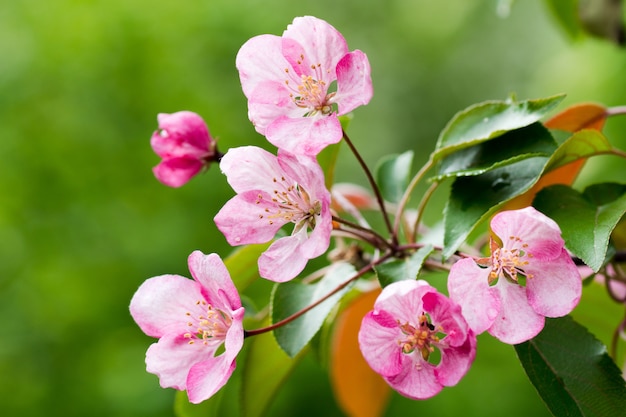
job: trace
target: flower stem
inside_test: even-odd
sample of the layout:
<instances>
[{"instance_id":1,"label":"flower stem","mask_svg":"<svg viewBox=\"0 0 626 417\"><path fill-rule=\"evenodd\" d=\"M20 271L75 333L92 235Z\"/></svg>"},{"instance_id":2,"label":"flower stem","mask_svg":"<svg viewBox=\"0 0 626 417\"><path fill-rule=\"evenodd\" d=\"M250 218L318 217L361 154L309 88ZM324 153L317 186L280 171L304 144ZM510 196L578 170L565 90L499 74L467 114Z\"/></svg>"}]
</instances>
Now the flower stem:
<instances>
[{"instance_id":1,"label":"flower stem","mask_svg":"<svg viewBox=\"0 0 626 417\"><path fill-rule=\"evenodd\" d=\"M244 337L248 337L257 335L272 331L289 323L295 320L319 305L354 281L373 269L374 266L383 262L392 256L393 252L389 252L362 268L354 275L321 298L308 306L289 316L271 325L253 330L244 330Z\"/></svg>"},{"instance_id":2,"label":"flower stem","mask_svg":"<svg viewBox=\"0 0 626 417\"><path fill-rule=\"evenodd\" d=\"M369 242L373 244L373 246L377 247L382 250L386 248L389 249L393 249L392 245L382 236L378 234L378 233L371 229L365 228L357 224L344 219L337 216L332 216L332 219L338 223L346 225L351 228L371 235L373 239L365 239Z\"/></svg>"},{"instance_id":3,"label":"flower stem","mask_svg":"<svg viewBox=\"0 0 626 417\"><path fill-rule=\"evenodd\" d=\"M397 207L395 219L392 234L394 237L397 236L400 223L400 220L408 202L411 194L416 186L423 177L428 170L433 166L433 161L431 156L427 162L416 174L412 179L402 197ZM420 211L424 210L423 209L424 204L420 204ZM418 215L418 222L421 217L421 212ZM417 230L417 222L416 223L415 230ZM431 192L428 194L432 194L432 190Z\"/></svg>"},{"instance_id":4,"label":"flower stem","mask_svg":"<svg viewBox=\"0 0 626 417\"><path fill-rule=\"evenodd\" d=\"M364 171L375 195L382 214L387 228L389 232L392 236L392 244L395 245L397 244L397 238L393 231L389 216L386 210L384 202L379 189L374 179L372 174L367 165L355 147L345 131L342 131L344 140L349 147Z\"/></svg>"}]
</instances>

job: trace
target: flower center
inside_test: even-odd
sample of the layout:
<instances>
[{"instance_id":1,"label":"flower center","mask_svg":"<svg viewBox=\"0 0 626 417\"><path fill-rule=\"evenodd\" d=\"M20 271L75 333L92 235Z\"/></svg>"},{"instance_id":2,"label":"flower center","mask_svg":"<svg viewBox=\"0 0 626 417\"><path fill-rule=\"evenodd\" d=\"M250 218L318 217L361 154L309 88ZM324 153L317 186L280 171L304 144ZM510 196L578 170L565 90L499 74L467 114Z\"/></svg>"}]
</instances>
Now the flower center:
<instances>
[{"instance_id":1,"label":"flower center","mask_svg":"<svg viewBox=\"0 0 626 417\"><path fill-rule=\"evenodd\" d=\"M425 361L429 360L431 354L435 350L433 345L437 346L440 342L442 337L443 328L440 326L435 327L430 321L430 317L423 313L418 318L418 325L414 326L408 323L402 324L398 321L398 324L402 332L407 337L397 341L404 354L410 354L417 350Z\"/></svg>"},{"instance_id":2,"label":"flower center","mask_svg":"<svg viewBox=\"0 0 626 417\"><path fill-rule=\"evenodd\" d=\"M523 285L526 279L534 278L532 274L525 272L524 268L529 264L528 259L533 257L532 253L527 252L528 244L523 243L522 239L516 236L509 236L509 243L512 248L498 247L493 240L491 241L492 251L491 260L492 264L489 276L489 284L493 283L502 275L516 283Z\"/></svg>"},{"instance_id":3,"label":"flower center","mask_svg":"<svg viewBox=\"0 0 626 417\"><path fill-rule=\"evenodd\" d=\"M333 112L333 104L332 100L336 93L334 92L328 93L329 87L324 79L324 72L321 67L321 63L310 65L310 72L307 67L305 71L313 74L311 75L302 74L299 79L293 76L289 79L285 80L285 84L290 91L289 96L296 106L307 110L304 116L313 116L319 113L327 115ZM296 62L297 66L301 66L304 60L304 56L301 54L300 59ZM287 67L285 71L288 75L292 75L290 71Z\"/></svg>"},{"instance_id":4,"label":"flower center","mask_svg":"<svg viewBox=\"0 0 626 417\"><path fill-rule=\"evenodd\" d=\"M191 331L184 334L185 338L189 339L189 344L194 344L196 340L201 340L204 345L215 344L220 344L224 340L229 329L232 323L232 317L220 310L215 309L204 300L196 301L196 306L199 306L205 312L196 316L189 312L186 313L187 319L187 324Z\"/></svg>"},{"instance_id":5,"label":"flower center","mask_svg":"<svg viewBox=\"0 0 626 417\"><path fill-rule=\"evenodd\" d=\"M316 223L315 216L321 214L321 203L317 200L312 201L310 196L305 188L296 183L289 183L284 176L279 179L275 178L271 179L275 185L271 199L271 203L264 210L265 214L258 215L260 219L268 218L269 224L273 224L275 220L281 220L285 222L291 222L297 224L294 233L299 231L302 227L309 226L314 229ZM264 200L268 201L263 195L259 194L256 200L256 204L260 204Z\"/></svg>"}]
</instances>

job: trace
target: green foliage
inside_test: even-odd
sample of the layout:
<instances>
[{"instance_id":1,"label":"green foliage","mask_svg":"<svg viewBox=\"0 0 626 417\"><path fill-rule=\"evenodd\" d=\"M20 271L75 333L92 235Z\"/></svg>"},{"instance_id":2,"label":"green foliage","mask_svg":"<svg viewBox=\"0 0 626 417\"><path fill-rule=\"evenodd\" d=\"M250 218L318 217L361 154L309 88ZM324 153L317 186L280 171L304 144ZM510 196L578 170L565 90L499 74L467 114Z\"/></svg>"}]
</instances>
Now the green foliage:
<instances>
[{"instance_id":1,"label":"green foliage","mask_svg":"<svg viewBox=\"0 0 626 417\"><path fill-rule=\"evenodd\" d=\"M272 311L272 322L275 323L290 316L320 300L332 291L343 285L341 289L324 301L320 305L298 318L275 330L274 334L279 345L291 357L296 356L319 330L327 316L341 298L349 289L348 280L356 274L354 267L346 263L337 263L332 265L324 277L317 284L305 284L294 282L289 282L276 285L271 299Z\"/></svg>"},{"instance_id":2,"label":"green foliage","mask_svg":"<svg viewBox=\"0 0 626 417\"><path fill-rule=\"evenodd\" d=\"M379 281L382 287L383 287L397 281L408 279L417 279L419 273L425 261L435 248L430 244L421 248L406 259L398 259L378 265L375 269Z\"/></svg>"},{"instance_id":3,"label":"green foliage","mask_svg":"<svg viewBox=\"0 0 626 417\"><path fill-rule=\"evenodd\" d=\"M569 250L584 261L591 268L597 272L605 262L610 237L613 230L626 211L626 184L605 183L589 186L582 194L569 187L558 185L546 188L538 193L533 203L536 208L557 222L562 230L563 237Z\"/></svg>"},{"instance_id":4,"label":"green foliage","mask_svg":"<svg viewBox=\"0 0 626 417\"><path fill-rule=\"evenodd\" d=\"M540 123L536 122L528 126L507 132L490 141L462 149L443 158L439 163L437 180L441 180L447 177L479 175L486 172L527 158L539 156L550 156L558 146L549 132Z\"/></svg>"},{"instance_id":5,"label":"green foliage","mask_svg":"<svg viewBox=\"0 0 626 417\"><path fill-rule=\"evenodd\" d=\"M278 390L300 360L300 356L294 358L289 356L279 346L271 333L265 333L248 340L249 346L244 364L240 401L242 409L241 417L258 417L263 416L272 402Z\"/></svg>"},{"instance_id":6,"label":"green foliage","mask_svg":"<svg viewBox=\"0 0 626 417\"><path fill-rule=\"evenodd\" d=\"M444 258L451 256L478 224L486 220L495 213L500 205L530 189L538 180L548 160L548 157L532 157L487 172L481 175L456 178L452 186L451 193L444 212L445 231L444 236Z\"/></svg>"},{"instance_id":7,"label":"green foliage","mask_svg":"<svg viewBox=\"0 0 626 417\"><path fill-rule=\"evenodd\" d=\"M407 188L411 171L411 167L413 159L413 151L407 151L399 155L389 155L380 160L376 167L376 181L381 191L383 198L387 201L394 203L399 202Z\"/></svg>"},{"instance_id":8,"label":"green foliage","mask_svg":"<svg viewBox=\"0 0 626 417\"><path fill-rule=\"evenodd\" d=\"M568 317L557 319L547 319L543 331L530 341L514 346L519 358L528 376L549 408L555 416L590 417L622 417L626 408L626 386L620 370L606 352L605 346L583 327Z\"/></svg>"},{"instance_id":9,"label":"green foliage","mask_svg":"<svg viewBox=\"0 0 626 417\"><path fill-rule=\"evenodd\" d=\"M432 157L435 162L448 155L459 150L473 146L497 137L507 132L527 126L538 121L563 100L564 94L543 99L529 100L517 102L511 100L507 101L488 101L474 105L456 114L441 133L438 139L435 152Z\"/></svg>"}]
</instances>

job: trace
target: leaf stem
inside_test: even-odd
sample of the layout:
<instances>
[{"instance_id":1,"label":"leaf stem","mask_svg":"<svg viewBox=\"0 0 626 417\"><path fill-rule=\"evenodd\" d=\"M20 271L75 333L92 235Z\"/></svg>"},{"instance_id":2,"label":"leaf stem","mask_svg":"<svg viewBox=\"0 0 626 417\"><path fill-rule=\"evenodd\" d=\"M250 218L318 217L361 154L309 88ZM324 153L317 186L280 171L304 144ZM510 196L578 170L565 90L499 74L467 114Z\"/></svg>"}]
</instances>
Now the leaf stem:
<instances>
[{"instance_id":1,"label":"leaf stem","mask_svg":"<svg viewBox=\"0 0 626 417\"><path fill-rule=\"evenodd\" d=\"M392 256L393 252L389 252L362 268L354 275L321 298L308 306L285 318L275 323L268 326L252 330L244 330L244 337L248 337L257 335L272 331L289 323L295 320L319 305L354 281L373 269L374 266L383 262Z\"/></svg>"},{"instance_id":2,"label":"leaf stem","mask_svg":"<svg viewBox=\"0 0 626 417\"><path fill-rule=\"evenodd\" d=\"M396 235L393 231L389 217L389 216L386 210L385 205L378 186L375 181L372 174L367 165L355 147L345 131L342 131L344 140L349 147L364 171L375 195L382 214L387 228L392 237L392 244L395 245L397 244L397 239Z\"/></svg>"},{"instance_id":3,"label":"leaf stem","mask_svg":"<svg viewBox=\"0 0 626 417\"><path fill-rule=\"evenodd\" d=\"M433 166L432 154L427 162L415 175L410 182L397 207L393 229L392 234L394 237L397 236L400 223L400 220L408 202L411 194L416 186L423 177L428 170ZM421 215L422 214L418 213L418 220ZM420 203L420 206L423 210L423 207Z\"/></svg>"},{"instance_id":4,"label":"leaf stem","mask_svg":"<svg viewBox=\"0 0 626 417\"><path fill-rule=\"evenodd\" d=\"M346 225L354 229L368 234L372 236L373 240L365 239L369 242L380 249L385 249L383 248L391 249L395 248L382 236L375 231L371 229L363 227L358 224L345 219L341 218L337 216L332 216L332 219L338 223Z\"/></svg>"}]
</instances>

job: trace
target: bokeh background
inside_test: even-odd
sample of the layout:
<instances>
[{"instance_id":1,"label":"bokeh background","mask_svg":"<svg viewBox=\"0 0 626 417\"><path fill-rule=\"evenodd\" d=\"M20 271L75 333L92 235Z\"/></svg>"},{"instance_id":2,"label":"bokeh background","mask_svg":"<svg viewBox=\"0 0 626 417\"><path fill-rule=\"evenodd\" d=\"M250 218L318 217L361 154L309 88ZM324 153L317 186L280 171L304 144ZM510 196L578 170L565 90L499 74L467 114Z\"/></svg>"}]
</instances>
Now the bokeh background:
<instances>
[{"instance_id":1,"label":"bokeh background","mask_svg":"<svg viewBox=\"0 0 626 417\"><path fill-rule=\"evenodd\" d=\"M508 17L498 15L496 0L467 1L393 0L366 2L354 0L170 0L19 0L0 2L0 414L4 416L172 416L174 391L159 388L157 377L145 372L144 352L152 340L141 333L128 314L128 303L137 287L148 277L168 273L187 274L186 257L195 249L226 255L230 250L211 219L232 193L216 166L181 189L163 187L153 177L150 168L159 161L148 145L159 112L195 111L205 118L222 151L244 144L267 145L249 124L234 62L239 46L252 36L264 33L280 34L295 16L311 14L329 21L347 37L350 48L366 51L371 63L375 94L369 106L358 109L350 128L351 137L372 167L381 155L413 149L417 166L426 160L441 129L456 112L476 102L507 97L536 98L567 92L565 105L588 100L611 105L626 105L626 52L609 42L590 38L571 41L541 0L516 1ZM394 394L386 413L390 416L410 413L476 416L549 416L516 360L514 350L482 336L475 365L463 382L431 401L413 402ZM305 357L277 398L268 415L341 416L328 384L326 373L312 357ZM623 179L623 163L598 157L583 173L581 184L592 178ZM348 152L343 152L337 179L366 184ZM621 148L626 142L626 125L619 119L609 121L605 133Z\"/></svg>"}]
</instances>

